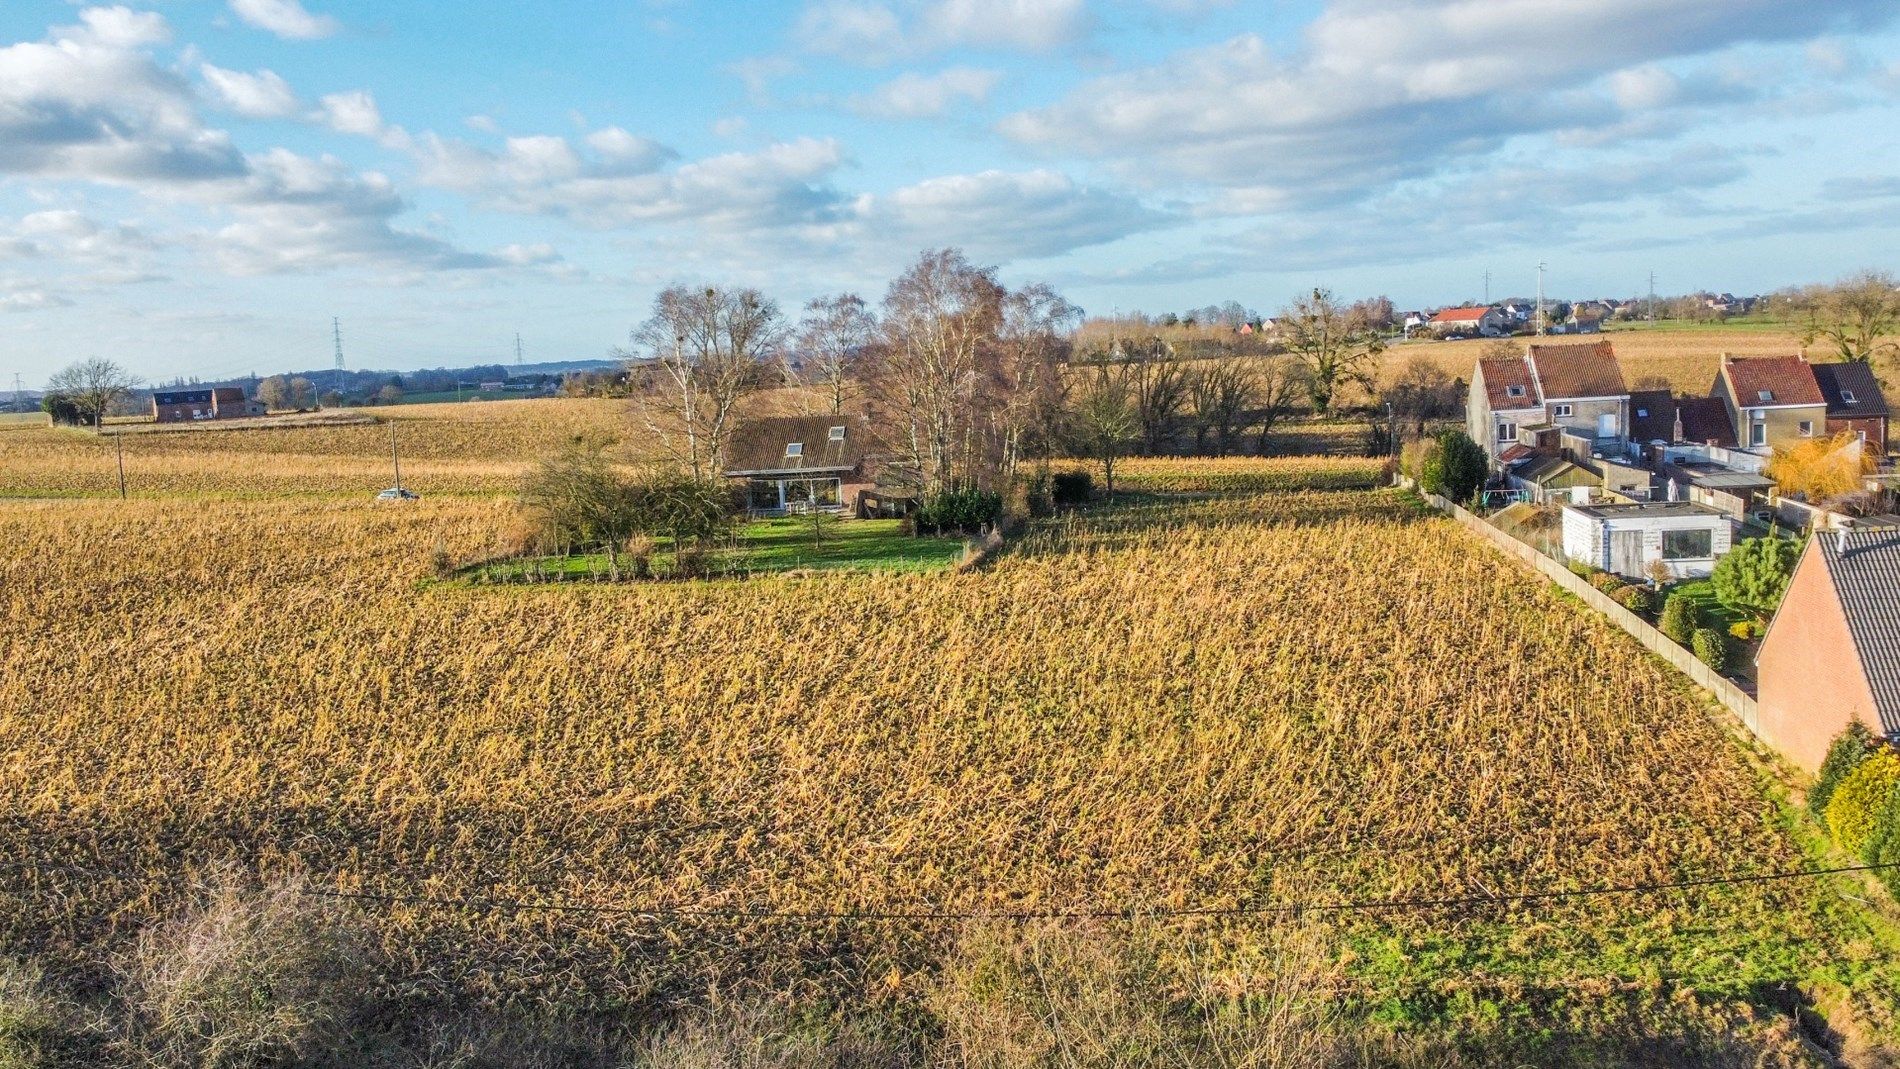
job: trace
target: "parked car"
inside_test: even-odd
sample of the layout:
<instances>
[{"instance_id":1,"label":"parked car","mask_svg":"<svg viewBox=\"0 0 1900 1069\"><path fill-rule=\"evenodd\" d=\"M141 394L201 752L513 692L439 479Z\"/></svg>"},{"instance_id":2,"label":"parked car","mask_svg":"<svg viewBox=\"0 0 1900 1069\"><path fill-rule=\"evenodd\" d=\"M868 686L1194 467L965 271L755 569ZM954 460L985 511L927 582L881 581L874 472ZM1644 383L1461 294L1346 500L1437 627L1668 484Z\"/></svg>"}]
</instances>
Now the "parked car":
<instances>
[{"instance_id":1,"label":"parked car","mask_svg":"<svg viewBox=\"0 0 1900 1069\"><path fill-rule=\"evenodd\" d=\"M386 501L400 500L407 501L419 500L419 495L405 488L397 487L391 487L377 494L375 500Z\"/></svg>"}]
</instances>

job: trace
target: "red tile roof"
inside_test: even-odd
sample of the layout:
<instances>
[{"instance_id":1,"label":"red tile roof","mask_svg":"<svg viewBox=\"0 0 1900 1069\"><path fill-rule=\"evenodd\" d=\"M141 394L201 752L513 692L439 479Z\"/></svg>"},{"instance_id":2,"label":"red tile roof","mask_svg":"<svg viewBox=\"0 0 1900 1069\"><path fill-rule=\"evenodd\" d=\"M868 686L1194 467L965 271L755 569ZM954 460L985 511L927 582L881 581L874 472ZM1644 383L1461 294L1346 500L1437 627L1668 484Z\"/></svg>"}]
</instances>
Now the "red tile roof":
<instances>
[{"instance_id":1,"label":"red tile roof","mask_svg":"<svg viewBox=\"0 0 1900 1069\"><path fill-rule=\"evenodd\" d=\"M1728 380L1737 405L1744 408L1762 405L1822 405L1826 402L1810 365L1800 356L1740 358L1728 358L1723 362L1722 373Z\"/></svg>"},{"instance_id":2,"label":"red tile roof","mask_svg":"<svg viewBox=\"0 0 1900 1069\"><path fill-rule=\"evenodd\" d=\"M1540 402L1528 366L1522 358L1487 358L1479 360L1479 367L1484 381L1490 409L1494 411L1520 410L1540 407ZM1509 389L1514 386L1521 389L1519 395L1511 397Z\"/></svg>"},{"instance_id":3,"label":"red tile roof","mask_svg":"<svg viewBox=\"0 0 1900 1069\"><path fill-rule=\"evenodd\" d=\"M1676 415L1682 426L1682 440L1689 443L1708 444L1731 448L1736 445L1733 425L1724 402L1719 397L1681 397L1676 400Z\"/></svg>"},{"instance_id":4,"label":"red tile roof","mask_svg":"<svg viewBox=\"0 0 1900 1069\"><path fill-rule=\"evenodd\" d=\"M1611 342L1606 340L1590 344L1530 345L1529 358L1533 364L1546 401L1558 399L1623 396L1629 393Z\"/></svg>"},{"instance_id":5,"label":"red tile roof","mask_svg":"<svg viewBox=\"0 0 1900 1069\"><path fill-rule=\"evenodd\" d=\"M1514 443L1498 455L1499 462L1507 465L1527 457L1534 455L1536 451L1532 448L1521 443Z\"/></svg>"},{"instance_id":6,"label":"red tile roof","mask_svg":"<svg viewBox=\"0 0 1900 1069\"><path fill-rule=\"evenodd\" d=\"M1435 323L1461 323L1470 322L1474 323L1479 321L1492 310L1487 307L1472 307L1468 308L1454 308L1442 310L1433 316L1430 322Z\"/></svg>"}]
</instances>

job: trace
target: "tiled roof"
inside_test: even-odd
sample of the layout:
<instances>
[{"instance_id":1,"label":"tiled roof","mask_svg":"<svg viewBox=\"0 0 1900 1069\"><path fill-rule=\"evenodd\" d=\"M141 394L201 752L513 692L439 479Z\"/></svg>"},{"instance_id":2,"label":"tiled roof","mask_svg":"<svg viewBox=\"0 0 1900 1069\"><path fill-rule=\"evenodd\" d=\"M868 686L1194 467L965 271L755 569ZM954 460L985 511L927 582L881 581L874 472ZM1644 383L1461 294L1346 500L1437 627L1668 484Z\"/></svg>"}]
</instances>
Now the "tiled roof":
<instances>
[{"instance_id":1,"label":"tiled roof","mask_svg":"<svg viewBox=\"0 0 1900 1069\"><path fill-rule=\"evenodd\" d=\"M1491 309L1487 307L1445 309L1434 315L1430 321L1434 323L1479 322Z\"/></svg>"},{"instance_id":2,"label":"tiled roof","mask_svg":"<svg viewBox=\"0 0 1900 1069\"><path fill-rule=\"evenodd\" d=\"M1520 358L1486 358L1479 361L1485 385L1489 407L1494 411L1521 410L1541 407L1528 365ZM1510 387L1517 387L1520 391L1517 396L1510 395Z\"/></svg>"},{"instance_id":3,"label":"tiled roof","mask_svg":"<svg viewBox=\"0 0 1900 1069\"><path fill-rule=\"evenodd\" d=\"M1730 358L1724 361L1722 371L1729 382L1738 407L1752 407L1760 405L1820 405L1825 403L1811 366L1800 356Z\"/></svg>"},{"instance_id":4,"label":"tiled roof","mask_svg":"<svg viewBox=\"0 0 1900 1069\"><path fill-rule=\"evenodd\" d=\"M1811 365L1811 370L1825 399L1829 416L1839 418L1877 417L1889 415L1889 409L1878 380L1869 364L1856 362ZM1843 394L1851 394L1855 400L1847 403Z\"/></svg>"},{"instance_id":5,"label":"tiled roof","mask_svg":"<svg viewBox=\"0 0 1900 1069\"><path fill-rule=\"evenodd\" d=\"M1622 396L1629 393L1612 345L1608 340L1589 344L1543 345L1533 344L1529 350L1529 358L1533 364L1546 401L1558 399Z\"/></svg>"},{"instance_id":6,"label":"tiled roof","mask_svg":"<svg viewBox=\"0 0 1900 1069\"><path fill-rule=\"evenodd\" d=\"M1683 397L1676 400L1676 413L1682 425L1682 440L1687 442L1733 448L1736 443L1733 425L1724 402L1719 397Z\"/></svg>"},{"instance_id":7,"label":"tiled roof","mask_svg":"<svg viewBox=\"0 0 1900 1069\"><path fill-rule=\"evenodd\" d=\"M855 416L762 417L744 422L727 448L727 474L851 469L859 465L873 449L872 435L864 420ZM843 440L832 440L831 431L837 427L845 428ZM798 445L797 456L792 456L789 446Z\"/></svg>"},{"instance_id":8,"label":"tiled roof","mask_svg":"<svg viewBox=\"0 0 1900 1069\"><path fill-rule=\"evenodd\" d=\"M1633 391L1630 396L1630 438L1636 443L1647 443L1658 440L1666 442L1673 441L1675 425L1675 401L1670 390Z\"/></svg>"},{"instance_id":9,"label":"tiled roof","mask_svg":"<svg viewBox=\"0 0 1900 1069\"><path fill-rule=\"evenodd\" d=\"M1848 625L1849 632L1874 697L1876 709L1885 733L1900 732L1900 528L1850 530L1844 534L1823 531L1815 536Z\"/></svg>"},{"instance_id":10,"label":"tiled roof","mask_svg":"<svg viewBox=\"0 0 1900 1069\"><path fill-rule=\"evenodd\" d=\"M1514 443L1498 454L1498 461L1503 464L1509 465L1530 456L1534 455L1535 451L1529 446L1519 443Z\"/></svg>"}]
</instances>

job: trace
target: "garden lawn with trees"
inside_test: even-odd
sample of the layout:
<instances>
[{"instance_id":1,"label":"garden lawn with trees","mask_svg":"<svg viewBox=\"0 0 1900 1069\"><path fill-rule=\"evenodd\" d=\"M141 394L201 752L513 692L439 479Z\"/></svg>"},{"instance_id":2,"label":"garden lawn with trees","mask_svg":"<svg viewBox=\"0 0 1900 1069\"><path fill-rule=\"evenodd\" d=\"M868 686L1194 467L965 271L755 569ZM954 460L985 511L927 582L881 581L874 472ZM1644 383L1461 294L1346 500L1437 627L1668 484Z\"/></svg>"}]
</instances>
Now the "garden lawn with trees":
<instances>
[{"instance_id":1,"label":"garden lawn with trees","mask_svg":"<svg viewBox=\"0 0 1900 1069\"><path fill-rule=\"evenodd\" d=\"M794 516L759 520L745 524L706 551L699 575L746 575L808 570L838 570L924 572L950 567L963 556L965 543L960 537L919 536L907 532L903 520ZM475 565L462 569L457 576L465 583L552 581L608 577L611 566L605 551L567 555L530 557ZM626 578L670 577L680 574L672 538L660 537L646 551L644 571L630 561L632 554L622 554L618 564Z\"/></svg>"}]
</instances>

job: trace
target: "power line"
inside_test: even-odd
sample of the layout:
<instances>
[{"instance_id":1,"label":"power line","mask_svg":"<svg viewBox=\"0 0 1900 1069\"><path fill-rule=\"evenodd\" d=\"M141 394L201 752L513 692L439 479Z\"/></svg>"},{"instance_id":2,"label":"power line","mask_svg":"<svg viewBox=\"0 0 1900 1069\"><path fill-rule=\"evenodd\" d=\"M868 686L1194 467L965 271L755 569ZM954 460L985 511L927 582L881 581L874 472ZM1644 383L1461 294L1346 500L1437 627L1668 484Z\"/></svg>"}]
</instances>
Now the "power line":
<instances>
[{"instance_id":1,"label":"power line","mask_svg":"<svg viewBox=\"0 0 1900 1069\"><path fill-rule=\"evenodd\" d=\"M1343 899L1256 905L1167 908L1008 910L979 911L916 907L887 910L795 910L662 906L638 906L499 898L458 898L407 893L359 892L319 888L301 888L301 895L367 904L500 913L539 912L689 920L753 920L801 923L975 921L1103 920L1241 916L1293 916L1324 913L1429 911L1525 905L1566 900L1757 884L1896 869L1900 862L1806 869L1522 893L1432 897ZM150 879L151 873L133 873L83 865L0 862L0 868L31 872L58 871L79 875Z\"/></svg>"},{"instance_id":2,"label":"power line","mask_svg":"<svg viewBox=\"0 0 1900 1069\"><path fill-rule=\"evenodd\" d=\"M523 348L520 333L516 331L514 341L515 356L517 368L523 364Z\"/></svg>"},{"instance_id":3,"label":"power line","mask_svg":"<svg viewBox=\"0 0 1900 1069\"><path fill-rule=\"evenodd\" d=\"M334 388L339 398L339 405L343 390L343 383L345 364L340 333L340 318L333 316L333 330L335 373L335 381Z\"/></svg>"}]
</instances>

